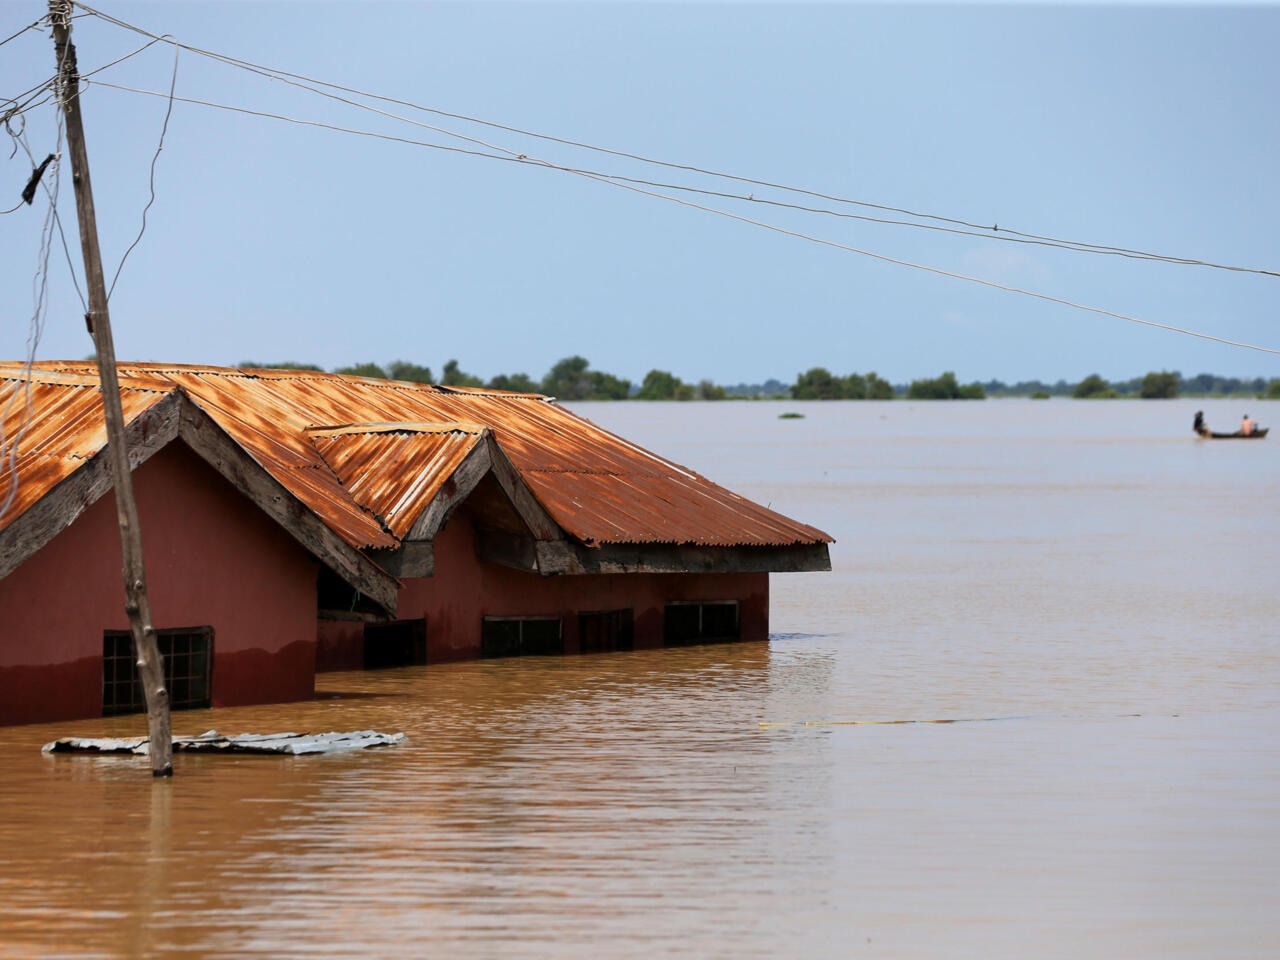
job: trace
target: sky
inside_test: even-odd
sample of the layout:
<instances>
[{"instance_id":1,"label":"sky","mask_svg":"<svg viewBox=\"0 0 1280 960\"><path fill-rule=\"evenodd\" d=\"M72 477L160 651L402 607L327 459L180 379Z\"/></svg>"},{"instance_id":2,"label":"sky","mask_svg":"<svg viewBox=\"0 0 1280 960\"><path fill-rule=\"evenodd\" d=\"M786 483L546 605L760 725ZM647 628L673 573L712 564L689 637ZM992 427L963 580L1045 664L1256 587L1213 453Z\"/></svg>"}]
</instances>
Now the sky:
<instances>
[{"instance_id":1,"label":"sky","mask_svg":"<svg viewBox=\"0 0 1280 960\"><path fill-rule=\"evenodd\" d=\"M638 383L651 368L725 384L791 381L804 369L878 373L896 384L953 370L961 381L1127 379L1157 370L1280 378L1280 277L1248 271L1280 271L1280 56L1280 5L856 3L98 2L101 13L189 46L389 99L378 100L321 87L359 107L184 50L163 40L93 76L81 99L105 268L120 359L211 364L306 362L326 368L403 359L439 370L449 358L480 378L523 371L536 379L567 355ZM49 191L2 217L0 357L78 360L91 353L69 164L47 174L71 257L54 229L47 261L40 255L51 203ZM0 172L0 211L14 206L36 160L62 149L52 101L10 120ZM0 46L0 98L15 98L53 75L50 33L32 29ZM91 14L73 23L82 75L136 51L149 39ZM1083 252L1026 240L1013 232L1247 269L1241 270ZM0 41L43 16L44 0L0 2ZM1166 330L1168 326L1272 350L1266 352ZM274 115L271 119L189 102L194 99ZM1061 300L1148 323L1076 309Z\"/></svg>"}]
</instances>

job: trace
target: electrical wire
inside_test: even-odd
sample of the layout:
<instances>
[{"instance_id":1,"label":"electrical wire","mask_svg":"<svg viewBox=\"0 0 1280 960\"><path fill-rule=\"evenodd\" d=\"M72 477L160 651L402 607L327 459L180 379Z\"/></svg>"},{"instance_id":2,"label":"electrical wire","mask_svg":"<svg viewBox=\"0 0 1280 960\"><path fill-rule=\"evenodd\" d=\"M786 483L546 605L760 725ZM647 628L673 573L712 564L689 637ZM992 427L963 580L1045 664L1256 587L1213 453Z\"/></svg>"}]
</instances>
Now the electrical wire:
<instances>
[{"instance_id":1,"label":"electrical wire","mask_svg":"<svg viewBox=\"0 0 1280 960\"><path fill-rule=\"evenodd\" d=\"M885 225L899 226L991 240L1068 250L1076 252L1182 264L1206 266L1226 270L1280 276L1278 272L1212 263L1184 258L1176 258L1120 248L1076 243L1006 230L1004 236L993 235L992 228L967 229L835 211L830 209L794 204L748 194L736 194L576 168L557 168L622 181L722 198L730 198L804 212ZM523 161L538 162L521 153L430 124L424 123L326 92L308 84L314 83L356 93L360 92L319 81L298 82L298 75L276 73L246 62L175 43L175 48L192 50L212 59L238 67L265 78L279 81L349 106L501 152ZM525 132L495 124L485 125L614 155L642 159L632 155ZM360 93L365 96L478 123L484 122L419 106L402 101ZM763 182L719 174L712 175L741 182L775 186ZM697 169L650 160L645 160L658 165L693 170ZM892 210L898 209L861 202L861 206ZM786 187L778 187L785 190L817 196L821 195ZM899 210L917 218L927 216ZM964 221L946 220L952 224ZM847 203L859 203L855 201L840 201ZM941 221L946 218L932 217Z\"/></svg>"},{"instance_id":2,"label":"electrical wire","mask_svg":"<svg viewBox=\"0 0 1280 960\"><path fill-rule=\"evenodd\" d=\"M81 289L70 249L57 207L57 178L59 174L62 141L64 135L62 114L59 110L56 122L58 151L55 155L55 162L51 164L52 172L41 178L40 185L49 197L52 217L58 233L74 288L84 310L88 309L84 293ZM9 134L14 140L16 145L21 147L34 168L36 164L35 156L27 141L24 129L15 135L10 129ZM55 182L53 187L48 186L51 179Z\"/></svg>"},{"instance_id":3,"label":"electrical wire","mask_svg":"<svg viewBox=\"0 0 1280 960\"><path fill-rule=\"evenodd\" d=\"M21 93L17 97L0 100L0 103L15 105L0 113L0 124L6 124L11 120L24 115L31 110L50 102L54 99L53 91L59 78L55 75ZM164 38L156 38L128 54L80 75L80 79L84 80L137 56ZM81 91L77 91L72 95L79 96Z\"/></svg>"},{"instance_id":4,"label":"electrical wire","mask_svg":"<svg viewBox=\"0 0 1280 960\"><path fill-rule=\"evenodd\" d=\"M413 121L306 86L312 84L370 99L546 141L663 167L812 197L835 203L859 206L964 228L956 231L961 235L1026 243L1076 251L1279 277L1279 271L1223 264L1196 258L1170 256L1119 246L1069 240L949 217L912 211L906 208L850 199L759 179L724 173L688 164L674 163L525 130L373 93L258 64L199 48L168 38L168 42L194 53L269 78L279 80L344 103L408 123ZM158 40L165 38L73 0L73 5L118 27ZM854 217L872 222L938 230L944 228L904 221ZM480 143L472 138L425 124L417 124L441 133ZM794 206L795 209L841 216L833 211ZM689 187L663 187L685 190Z\"/></svg>"},{"instance_id":5,"label":"electrical wire","mask_svg":"<svg viewBox=\"0 0 1280 960\"><path fill-rule=\"evenodd\" d=\"M177 97L178 101L305 126L425 148L526 164L581 176L591 180L723 217L785 235L878 260L1053 303L1086 312L1178 333L1197 338L1261 352L1280 355L1280 350L1220 337L1083 304L1061 298L876 253L872 251L813 236L715 208L659 193L600 174L582 171L523 156L510 157L340 126L323 122L306 120L209 101ZM154 96L165 96L155 91L142 90L102 81L94 81L97 85L126 92Z\"/></svg>"},{"instance_id":6,"label":"electrical wire","mask_svg":"<svg viewBox=\"0 0 1280 960\"><path fill-rule=\"evenodd\" d=\"M31 397L33 370L47 315L49 290L49 258L52 246L53 226L59 224L57 216L57 197L60 178L56 175L65 133L60 113L57 123L57 151L53 164L52 186L42 180L50 201L42 230L33 285L33 311L29 326L26 351L19 383L13 390L0 413L0 459L8 475L8 484L0 505L0 520L8 513L16 499L20 485L18 466L21 444L34 419ZM8 434L8 425L14 405L20 398L23 406L18 426L11 439Z\"/></svg>"},{"instance_id":7,"label":"electrical wire","mask_svg":"<svg viewBox=\"0 0 1280 960\"><path fill-rule=\"evenodd\" d=\"M42 27L47 22L47 17L43 17L38 20L21 29L12 35L0 42L1 47L16 39L31 30Z\"/></svg>"},{"instance_id":8,"label":"electrical wire","mask_svg":"<svg viewBox=\"0 0 1280 960\"><path fill-rule=\"evenodd\" d=\"M149 191L149 199L143 209L141 226L138 234L123 255L107 292L107 301L109 301L125 264L129 256L142 240L147 228L147 215L156 199L155 182L156 168L164 143L173 109L174 95L176 87L180 49L174 48L174 62L167 107L157 147L150 164Z\"/></svg>"}]
</instances>

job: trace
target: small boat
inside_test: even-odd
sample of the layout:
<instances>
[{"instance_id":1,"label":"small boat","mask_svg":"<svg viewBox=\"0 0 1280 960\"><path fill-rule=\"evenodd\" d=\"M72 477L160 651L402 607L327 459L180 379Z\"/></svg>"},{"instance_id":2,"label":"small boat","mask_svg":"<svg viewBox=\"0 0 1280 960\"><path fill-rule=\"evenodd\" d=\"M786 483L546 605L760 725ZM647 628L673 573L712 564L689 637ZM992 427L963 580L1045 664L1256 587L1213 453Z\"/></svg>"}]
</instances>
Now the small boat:
<instances>
[{"instance_id":1,"label":"small boat","mask_svg":"<svg viewBox=\"0 0 1280 960\"><path fill-rule=\"evenodd\" d=\"M1193 430L1198 436L1208 439L1261 439L1266 437L1269 428L1254 426L1247 434L1241 430L1229 433L1211 431L1207 426L1204 420L1202 411L1198 411L1195 416L1193 424Z\"/></svg>"},{"instance_id":2,"label":"small boat","mask_svg":"<svg viewBox=\"0 0 1280 960\"><path fill-rule=\"evenodd\" d=\"M1200 433L1201 437L1212 439L1260 439L1265 438L1270 428L1257 428L1249 434L1240 432L1226 433L1207 431Z\"/></svg>"}]
</instances>

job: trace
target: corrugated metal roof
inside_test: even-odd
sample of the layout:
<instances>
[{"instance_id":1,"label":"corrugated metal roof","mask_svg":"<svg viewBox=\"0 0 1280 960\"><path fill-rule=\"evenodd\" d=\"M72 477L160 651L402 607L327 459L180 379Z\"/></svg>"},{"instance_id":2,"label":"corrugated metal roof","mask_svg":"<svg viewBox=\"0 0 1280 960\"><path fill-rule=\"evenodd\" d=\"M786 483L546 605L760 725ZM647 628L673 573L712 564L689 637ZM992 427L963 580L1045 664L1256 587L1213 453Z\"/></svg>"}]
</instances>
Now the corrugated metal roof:
<instances>
[{"instance_id":1,"label":"corrugated metal roof","mask_svg":"<svg viewBox=\"0 0 1280 960\"><path fill-rule=\"evenodd\" d=\"M122 364L119 372L130 420L165 394L180 388L251 456L347 542L361 548L394 546L488 429L548 514L571 536L588 543L653 543L728 546L781 546L830 542L828 535L743 498L536 395L449 388L304 371L247 371L188 365ZM19 475L24 510L70 471L36 466L44 459L62 461L98 451L105 441L96 390L96 367L82 363L39 363L31 391L34 420L21 444L19 459L31 462ZM18 364L0 364L0 384L11 393L20 388ZM0 529L21 511L16 505L0 522ZM13 436L12 414L6 414L6 436Z\"/></svg>"},{"instance_id":2,"label":"corrugated metal roof","mask_svg":"<svg viewBox=\"0 0 1280 960\"><path fill-rule=\"evenodd\" d=\"M316 448L340 479L350 496L378 517L384 526L398 539L406 538L414 523L481 438L480 431L420 432L324 433L313 438Z\"/></svg>"},{"instance_id":3,"label":"corrugated metal roof","mask_svg":"<svg viewBox=\"0 0 1280 960\"><path fill-rule=\"evenodd\" d=\"M80 378L26 381L11 376L9 366L0 364L0 508L13 496L7 511L0 518L0 531L105 447L107 441L101 397L95 377L90 383ZM122 383L122 405L126 420L130 422L162 400L166 393L136 389Z\"/></svg>"}]
</instances>

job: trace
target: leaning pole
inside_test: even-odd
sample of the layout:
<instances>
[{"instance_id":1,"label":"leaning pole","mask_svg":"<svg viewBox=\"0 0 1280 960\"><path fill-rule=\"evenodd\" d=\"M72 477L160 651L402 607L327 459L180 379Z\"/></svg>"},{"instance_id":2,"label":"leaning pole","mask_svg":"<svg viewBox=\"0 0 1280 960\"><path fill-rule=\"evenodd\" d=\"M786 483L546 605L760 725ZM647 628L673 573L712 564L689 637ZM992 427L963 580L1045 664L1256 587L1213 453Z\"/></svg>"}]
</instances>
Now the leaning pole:
<instances>
[{"instance_id":1,"label":"leaning pole","mask_svg":"<svg viewBox=\"0 0 1280 960\"><path fill-rule=\"evenodd\" d=\"M169 696L165 685L163 663L156 640L147 591L137 506L133 491L123 411L115 357L80 106L80 83L75 48L71 41L71 0L48 0L57 60L55 93L63 109L90 308L85 319L95 344L108 442L107 447L121 539L127 612L147 709L152 772L155 777L172 776L172 747Z\"/></svg>"}]
</instances>

